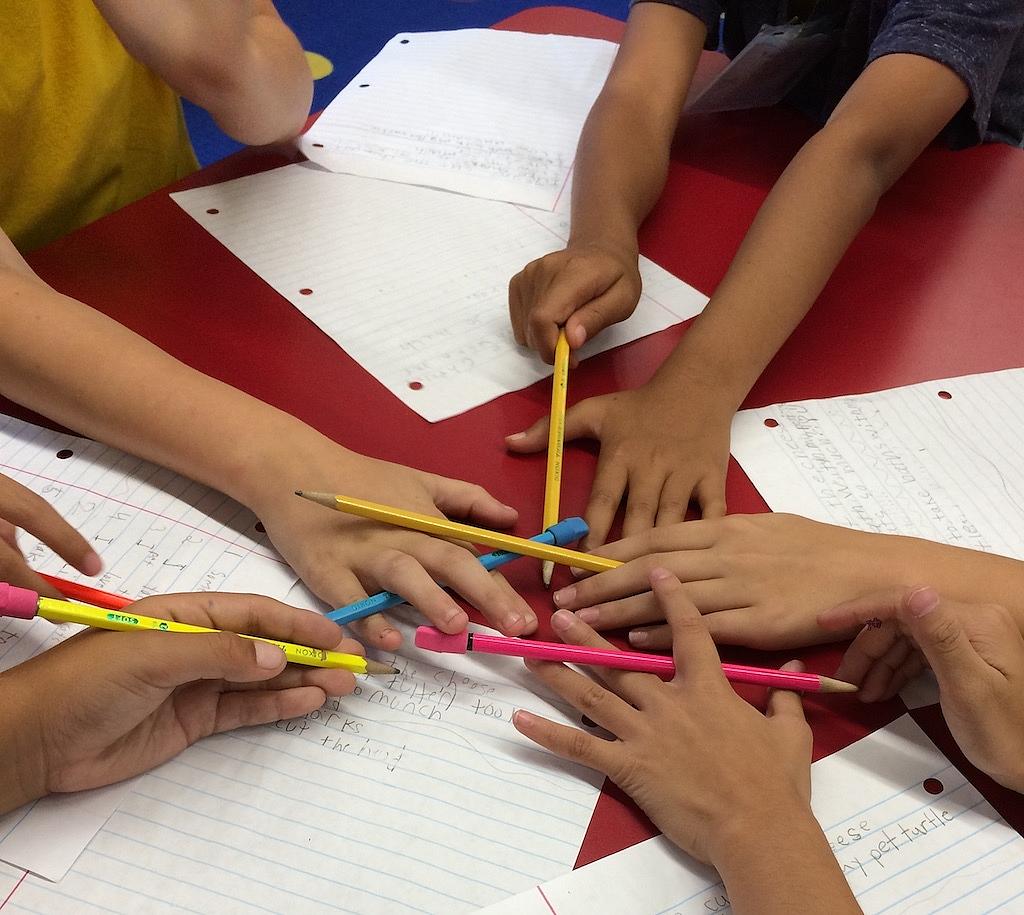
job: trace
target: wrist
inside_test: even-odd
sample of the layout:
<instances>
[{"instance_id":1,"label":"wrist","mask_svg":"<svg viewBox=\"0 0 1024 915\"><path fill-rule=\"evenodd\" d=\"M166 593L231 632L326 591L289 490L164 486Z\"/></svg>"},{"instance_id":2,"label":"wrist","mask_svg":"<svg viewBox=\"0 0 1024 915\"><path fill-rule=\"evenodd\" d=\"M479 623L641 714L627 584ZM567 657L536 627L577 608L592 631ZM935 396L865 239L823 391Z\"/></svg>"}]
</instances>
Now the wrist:
<instances>
[{"instance_id":1,"label":"wrist","mask_svg":"<svg viewBox=\"0 0 1024 915\"><path fill-rule=\"evenodd\" d=\"M222 490L258 514L267 506L286 500L294 499L294 489L305 489L342 492L350 466L366 459L333 441L311 427L286 414L282 414L284 422L263 430L247 450L249 459L239 462L236 477Z\"/></svg>"},{"instance_id":2,"label":"wrist","mask_svg":"<svg viewBox=\"0 0 1024 915\"><path fill-rule=\"evenodd\" d=\"M729 817L727 809L738 810L736 804L723 805L721 819L711 827L707 850L711 862L725 878L728 871L746 869L755 860L763 859L766 841L782 832L793 830L794 834L820 833L820 828L807 801L794 792L789 796L768 798L752 807Z\"/></svg>"},{"instance_id":3,"label":"wrist","mask_svg":"<svg viewBox=\"0 0 1024 915\"><path fill-rule=\"evenodd\" d=\"M47 795L47 777L41 730L41 709L34 708L33 691L24 684L25 675L17 667L0 674L0 735L0 769L4 774L0 781L0 815Z\"/></svg>"},{"instance_id":4,"label":"wrist","mask_svg":"<svg viewBox=\"0 0 1024 915\"><path fill-rule=\"evenodd\" d=\"M751 373L749 363L744 363L743 355L729 352L727 347L716 341L705 344L699 323L702 316L698 316L675 349L657 369L648 383L651 388L678 391L682 388L707 394L710 400L721 406L721 410L730 420L745 399L757 376Z\"/></svg>"},{"instance_id":5,"label":"wrist","mask_svg":"<svg viewBox=\"0 0 1024 915\"><path fill-rule=\"evenodd\" d=\"M606 252L623 261L636 265L639 257L639 246L635 231L631 232L627 230L618 232L609 231L605 229L599 232L572 232L566 247L578 249L596 249Z\"/></svg>"}]
</instances>

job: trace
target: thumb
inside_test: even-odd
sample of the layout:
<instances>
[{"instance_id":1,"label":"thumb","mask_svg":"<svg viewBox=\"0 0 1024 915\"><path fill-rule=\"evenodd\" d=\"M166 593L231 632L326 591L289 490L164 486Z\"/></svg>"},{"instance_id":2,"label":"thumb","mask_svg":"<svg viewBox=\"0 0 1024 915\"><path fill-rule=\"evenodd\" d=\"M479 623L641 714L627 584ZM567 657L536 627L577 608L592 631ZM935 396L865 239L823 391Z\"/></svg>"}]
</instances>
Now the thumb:
<instances>
[{"instance_id":1,"label":"thumb","mask_svg":"<svg viewBox=\"0 0 1024 915\"><path fill-rule=\"evenodd\" d=\"M566 413L565 420L564 441L570 441L582 437L595 438L599 437L598 426L598 419L601 412L597 402L602 398L589 398L569 408ZM519 453L534 453L547 449L550 416L544 415L525 431L506 436L505 441L507 448L511 451Z\"/></svg>"},{"instance_id":2,"label":"thumb","mask_svg":"<svg viewBox=\"0 0 1024 915\"><path fill-rule=\"evenodd\" d=\"M621 277L613 286L572 313L565 322L566 336L574 352L610 325L620 322L628 318L635 310L639 297Z\"/></svg>"},{"instance_id":3,"label":"thumb","mask_svg":"<svg viewBox=\"0 0 1024 915\"><path fill-rule=\"evenodd\" d=\"M170 690L192 681L221 679L236 682L255 682L269 679L282 671L286 662L284 652L275 645L263 640L243 637L234 633L222 631L207 633L139 633L133 637L132 655L139 678L161 689Z\"/></svg>"},{"instance_id":4,"label":"thumb","mask_svg":"<svg viewBox=\"0 0 1024 915\"><path fill-rule=\"evenodd\" d=\"M449 518L465 519L481 524L504 528L514 525L518 517L517 509L502 503L481 486L471 483L439 476L431 476L432 488L431 494L436 508Z\"/></svg>"},{"instance_id":5,"label":"thumb","mask_svg":"<svg viewBox=\"0 0 1024 915\"><path fill-rule=\"evenodd\" d=\"M779 689L772 689L769 694L766 709L767 717L793 721L806 724L801 694L795 691ZM785 671L800 672L804 671L805 667L800 661L792 660L783 665L781 669Z\"/></svg>"},{"instance_id":6,"label":"thumb","mask_svg":"<svg viewBox=\"0 0 1024 915\"><path fill-rule=\"evenodd\" d=\"M900 619L927 659L939 682L940 687L984 674L988 666L978 654L964 630L957 605L941 601L937 592L930 588L920 588L906 593L898 611Z\"/></svg>"}]
</instances>

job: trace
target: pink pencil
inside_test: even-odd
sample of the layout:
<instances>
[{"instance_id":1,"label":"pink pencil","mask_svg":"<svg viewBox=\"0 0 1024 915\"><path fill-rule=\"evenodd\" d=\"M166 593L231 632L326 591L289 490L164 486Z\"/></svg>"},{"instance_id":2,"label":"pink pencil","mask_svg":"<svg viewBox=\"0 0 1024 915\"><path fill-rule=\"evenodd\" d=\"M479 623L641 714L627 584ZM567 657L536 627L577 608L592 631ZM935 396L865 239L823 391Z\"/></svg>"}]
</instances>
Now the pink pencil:
<instances>
[{"instance_id":1,"label":"pink pencil","mask_svg":"<svg viewBox=\"0 0 1024 915\"><path fill-rule=\"evenodd\" d=\"M602 666L657 674L668 680L676 674L672 657L637 652L603 649L464 632L450 636L433 627L417 627L415 642L418 648L445 653L475 652L595 666ZM806 692L856 692L856 685L817 674L723 663L721 668L729 681Z\"/></svg>"}]
</instances>

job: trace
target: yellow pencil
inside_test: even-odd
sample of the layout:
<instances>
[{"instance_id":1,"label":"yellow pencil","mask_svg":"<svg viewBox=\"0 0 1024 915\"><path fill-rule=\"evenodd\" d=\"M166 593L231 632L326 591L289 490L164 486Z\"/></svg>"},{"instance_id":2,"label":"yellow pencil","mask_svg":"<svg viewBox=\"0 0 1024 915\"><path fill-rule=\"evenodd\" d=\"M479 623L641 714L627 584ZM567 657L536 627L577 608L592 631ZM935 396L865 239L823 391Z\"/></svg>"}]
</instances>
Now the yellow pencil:
<instances>
[{"instance_id":1,"label":"yellow pencil","mask_svg":"<svg viewBox=\"0 0 1024 915\"><path fill-rule=\"evenodd\" d=\"M561 564L596 572L606 571L623 565L619 561L492 531L465 524L350 497L321 492L296 491L296 495L345 513L437 536L471 542Z\"/></svg>"},{"instance_id":2,"label":"yellow pencil","mask_svg":"<svg viewBox=\"0 0 1024 915\"><path fill-rule=\"evenodd\" d=\"M134 614L129 607L118 610L109 610L39 596L36 615L56 623L67 622L81 624L100 629L119 631L152 630L181 633L211 633L219 630ZM315 667L341 669L360 674L392 674L398 672L395 668L360 656L289 643L274 639L241 634L243 638L267 642L281 648L289 662Z\"/></svg>"},{"instance_id":3,"label":"yellow pencil","mask_svg":"<svg viewBox=\"0 0 1024 915\"><path fill-rule=\"evenodd\" d=\"M563 459L566 404L570 350L564 328L561 327L556 345L552 388L543 515L541 528L545 530L559 520L560 487ZM554 564L550 559L542 562L542 578L545 588L550 588Z\"/></svg>"}]
</instances>

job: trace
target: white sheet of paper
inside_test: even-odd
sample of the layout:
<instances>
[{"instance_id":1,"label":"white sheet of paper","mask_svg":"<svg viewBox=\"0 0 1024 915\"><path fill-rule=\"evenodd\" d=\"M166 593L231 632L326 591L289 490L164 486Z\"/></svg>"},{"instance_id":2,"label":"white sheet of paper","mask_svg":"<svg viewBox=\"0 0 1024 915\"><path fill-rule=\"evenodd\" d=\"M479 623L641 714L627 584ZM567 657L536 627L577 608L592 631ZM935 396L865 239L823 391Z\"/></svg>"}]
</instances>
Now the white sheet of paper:
<instances>
[{"instance_id":1,"label":"white sheet of paper","mask_svg":"<svg viewBox=\"0 0 1024 915\"><path fill-rule=\"evenodd\" d=\"M460 193L554 210L571 170L582 125L610 69L618 46L603 40L555 35L540 35L485 29L438 32L397 34L330 104L299 142L308 158L333 171L446 189Z\"/></svg>"},{"instance_id":2,"label":"white sheet of paper","mask_svg":"<svg viewBox=\"0 0 1024 915\"><path fill-rule=\"evenodd\" d=\"M533 259L562 247L568 235L568 217L428 189L326 172L308 164L293 165L217 185L171 195L182 208L334 340L399 399L430 422L448 418L551 375L551 368L514 342L508 317L507 290L509 279ZM646 259L640 259L645 291L632 318L609 329L580 351L583 358L671 326L700 313L708 298Z\"/></svg>"},{"instance_id":3,"label":"white sheet of paper","mask_svg":"<svg viewBox=\"0 0 1024 915\"><path fill-rule=\"evenodd\" d=\"M90 541L108 566L98 580L87 579L35 538L22 532L18 542L30 564L37 570L131 596L178 591L203 590L253 591L284 599L298 577L273 551L266 537L255 528L256 518L246 509L226 497L171 472L92 441L50 430L0 415L0 471L45 498ZM0 818L0 859L53 880L60 879L130 790L129 782L79 794L50 796ZM8 669L68 638L83 627L70 624L56 625L38 618L32 621L0 620L0 670Z\"/></svg>"},{"instance_id":4,"label":"white sheet of paper","mask_svg":"<svg viewBox=\"0 0 1024 915\"><path fill-rule=\"evenodd\" d=\"M1024 838L1010 828L954 766L945 759L908 715L812 766L812 807L865 913L988 912L1024 897ZM657 837L591 864L481 912L491 915L702 915L731 912L726 890L714 871L682 855L663 837ZM776 837L765 836L764 854L771 855ZM924 787L926 780L942 785L934 795ZM794 911L807 908L794 900ZM778 824L783 843L785 823Z\"/></svg>"},{"instance_id":5,"label":"white sheet of paper","mask_svg":"<svg viewBox=\"0 0 1024 915\"><path fill-rule=\"evenodd\" d=\"M512 710L524 707L557 720L579 722L567 707L534 694L537 684L518 659L434 654L411 648L387 658L402 669L395 677L361 679L356 695L334 700L304 718L207 738L140 780L137 786L59 885L28 877L8 904L10 912L51 911L72 901L76 912L345 912L358 913L469 912L571 869L599 794L600 776L541 751L511 728Z\"/></svg>"},{"instance_id":6,"label":"white sheet of paper","mask_svg":"<svg viewBox=\"0 0 1024 915\"><path fill-rule=\"evenodd\" d=\"M867 531L902 534L1024 559L1024 469L1018 456L1024 435L1024 368L927 382L873 393L781 404L739 412L732 425L732 452L772 510L799 514L824 522Z\"/></svg>"},{"instance_id":7,"label":"white sheet of paper","mask_svg":"<svg viewBox=\"0 0 1024 915\"><path fill-rule=\"evenodd\" d=\"M1024 559L1024 472L1019 459L1020 443L1024 438L1024 368L933 381L873 393L781 404L739 412L732 426L732 453L771 508L851 528L912 536ZM939 701L934 679L926 675L904 688L900 695L910 709Z\"/></svg>"}]
</instances>

